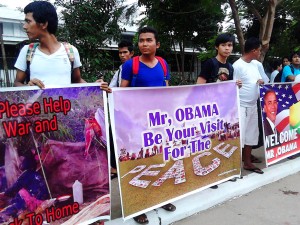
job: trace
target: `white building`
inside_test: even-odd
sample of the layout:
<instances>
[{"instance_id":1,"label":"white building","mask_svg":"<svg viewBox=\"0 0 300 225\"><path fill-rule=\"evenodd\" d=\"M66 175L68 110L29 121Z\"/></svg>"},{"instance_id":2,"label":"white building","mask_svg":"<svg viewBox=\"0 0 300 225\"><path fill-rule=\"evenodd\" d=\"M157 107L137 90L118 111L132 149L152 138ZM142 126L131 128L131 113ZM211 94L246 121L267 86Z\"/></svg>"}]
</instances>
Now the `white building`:
<instances>
[{"instance_id":1,"label":"white building","mask_svg":"<svg viewBox=\"0 0 300 225\"><path fill-rule=\"evenodd\" d=\"M5 52L8 68L9 80L11 84L14 81L16 72L14 69L14 65L15 59L19 51L17 44L27 39L29 39L23 29L24 13L23 13L16 9L12 9L5 7L0 7L0 26L2 26L2 30L3 34L2 34L4 45ZM3 55L1 50L0 52L0 86L3 86L7 81L4 70L3 65Z\"/></svg>"},{"instance_id":2,"label":"white building","mask_svg":"<svg viewBox=\"0 0 300 225\"><path fill-rule=\"evenodd\" d=\"M20 12L19 10L7 8L8 7L0 7L0 21L3 25L3 36L4 44L7 45L15 45L20 42L24 40L28 39L26 34L23 29L24 13Z\"/></svg>"}]
</instances>

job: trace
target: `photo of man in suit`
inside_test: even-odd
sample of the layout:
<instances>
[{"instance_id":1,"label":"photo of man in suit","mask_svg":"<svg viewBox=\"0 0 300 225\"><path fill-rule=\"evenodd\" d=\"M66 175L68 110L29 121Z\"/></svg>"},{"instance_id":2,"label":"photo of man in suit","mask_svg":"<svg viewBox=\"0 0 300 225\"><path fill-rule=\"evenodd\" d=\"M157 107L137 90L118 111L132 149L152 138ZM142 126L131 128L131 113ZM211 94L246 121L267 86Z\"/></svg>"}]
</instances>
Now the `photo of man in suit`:
<instances>
[{"instance_id":1,"label":"photo of man in suit","mask_svg":"<svg viewBox=\"0 0 300 225\"><path fill-rule=\"evenodd\" d=\"M278 108L278 104L276 95L275 91L271 90L269 90L265 93L264 98L264 111L266 114L266 118L264 122L264 128L265 136L271 135L273 134L278 135L278 131L276 130L275 123Z\"/></svg>"}]
</instances>

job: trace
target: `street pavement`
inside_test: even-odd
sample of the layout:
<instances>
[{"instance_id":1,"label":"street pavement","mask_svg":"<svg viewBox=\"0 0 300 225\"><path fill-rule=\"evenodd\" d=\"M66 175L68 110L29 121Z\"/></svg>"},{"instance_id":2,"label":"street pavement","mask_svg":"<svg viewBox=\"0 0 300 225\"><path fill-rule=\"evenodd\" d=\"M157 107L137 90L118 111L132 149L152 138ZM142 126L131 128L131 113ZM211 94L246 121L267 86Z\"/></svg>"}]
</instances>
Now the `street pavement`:
<instances>
[{"instance_id":1,"label":"street pavement","mask_svg":"<svg viewBox=\"0 0 300 225\"><path fill-rule=\"evenodd\" d=\"M261 187L247 194L233 199L192 216L173 223L173 225L253 225L300 225L300 215L299 211L300 205L300 172L295 174Z\"/></svg>"},{"instance_id":2,"label":"street pavement","mask_svg":"<svg viewBox=\"0 0 300 225\"><path fill-rule=\"evenodd\" d=\"M220 184L218 189L206 189L178 200L172 203L178 208L175 212L168 212L160 208L146 212L150 225L168 225L170 224L179 225L183 224L204 225L300 225L300 213L298 213L300 206L299 196L300 188L300 157L293 160L284 160L276 164L266 168L265 163L255 164L265 172L262 175L242 170L242 178L234 182L224 182ZM120 198L118 180L114 179L111 184L112 186L112 220L104 223L106 225L138 225L132 218L123 222ZM261 148L252 152L263 161L265 152Z\"/></svg>"}]
</instances>

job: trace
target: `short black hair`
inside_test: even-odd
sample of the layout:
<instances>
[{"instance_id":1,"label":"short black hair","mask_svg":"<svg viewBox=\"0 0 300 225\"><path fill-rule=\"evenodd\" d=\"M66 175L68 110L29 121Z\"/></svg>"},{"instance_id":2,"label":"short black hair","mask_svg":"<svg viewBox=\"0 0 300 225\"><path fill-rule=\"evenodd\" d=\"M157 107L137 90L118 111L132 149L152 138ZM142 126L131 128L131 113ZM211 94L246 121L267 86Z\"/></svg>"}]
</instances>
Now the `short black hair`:
<instances>
[{"instance_id":1,"label":"short black hair","mask_svg":"<svg viewBox=\"0 0 300 225\"><path fill-rule=\"evenodd\" d=\"M289 61L292 62L292 58L296 55L298 55L300 58L300 51L294 51L290 54Z\"/></svg>"},{"instance_id":2,"label":"short black hair","mask_svg":"<svg viewBox=\"0 0 300 225\"><path fill-rule=\"evenodd\" d=\"M258 38L254 37L251 37L247 39L245 43L244 49L245 53L249 53L251 51L255 49L257 49L261 46L261 42Z\"/></svg>"},{"instance_id":3,"label":"short black hair","mask_svg":"<svg viewBox=\"0 0 300 225\"><path fill-rule=\"evenodd\" d=\"M284 59L288 59L288 61L290 61L289 58L289 56L286 56L282 57L282 65L284 63Z\"/></svg>"},{"instance_id":4,"label":"short black hair","mask_svg":"<svg viewBox=\"0 0 300 225\"><path fill-rule=\"evenodd\" d=\"M156 29L152 27L148 26L147 26L140 28L138 32L138 37L139 37L141 33L153 33L157 43L158 41L158 33Z\"/></svg>"},{"instance_id":5,"label":"short black hair","mask_svg":"<svg viewBox=\"0 0 300 225\"><path fill-rule=\"evenodd\" d=\"M48 22L48 24L47 29L50 34L55 34L57 30L58 24L58 18L56 10L54 6L50 3L46 1L35 1L30 3L24 8L24 12L25 14L30 13L34 14L33 15L34 20L38 23L44 23Z\"/></svg>"},{"instance_id":6,"label":"short black hair","mask_svg":"<svg viewBox=\"0 0 300 225\"><path fill-rule=\"evenodd\" d=\"M276 70L282 63L281 60L276 60L274 61L273 61L272 65L272 69Z\"/></svg>"},{"instance_id":7,"label":"short black hair","mask_svg":"<svg viewBox=\"0 0 300 225\"><path fill-rule=\"evenodd\" d=\"M131 52L133 51L133 43L131 41L125 40L121 40L118 44L118 48L122 48L127 47L130 53Z\"/></svg>"},{"instance_id":8,"label":"short black hair","mask_svg":"<svg viewBox=\"0 0 300 225\"><path fill-rule=\"evenodd\" d=\"M235 45L235 38L232 34L228 33L223 33L219 35L218 35L215 41L215 47L217 47L221 44L223 43L232 42L233 46Z\"/></svg>"}]
</instances>

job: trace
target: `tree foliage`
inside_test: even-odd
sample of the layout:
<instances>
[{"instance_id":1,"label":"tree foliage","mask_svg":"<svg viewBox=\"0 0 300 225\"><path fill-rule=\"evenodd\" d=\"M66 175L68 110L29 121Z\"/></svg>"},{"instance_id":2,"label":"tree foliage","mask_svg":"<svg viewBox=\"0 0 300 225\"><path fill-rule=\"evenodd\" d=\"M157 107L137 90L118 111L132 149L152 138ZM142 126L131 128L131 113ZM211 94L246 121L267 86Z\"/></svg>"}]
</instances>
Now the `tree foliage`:
<instances>
[{"instance_id":1,"label":"tree foliage","mask_svg":"<svg viewBox=\"0 0 300 225\"><path fill-rule=\"evenodd\" d=\"M170 52L171 49L174 53L179 46L179 58L176 54L176 60L177 70L182 72L182 78L185 79L183 73L185 70L185 50L188 48L201 50L205 47L212 47L207 45L208 41L217 34L221 27L220 21L224 20L224 15L221 9L221 1L197 0L139 0L139 6L143 6L146 8L145 12L146 20L142 21L141 25L145 24L154 26L159 32L161 39L161 45L165 52Z\"/></svg>"},{"instance_id":2,"label":"tree foliage","mask_svg":"<svg viewBox=\"0 0 300 225\"><path fill-rule=\"evenodd\" d=\"M119 24L124 20L128 20L135 9L132 7L128 7L123 4L125 0L80 0L74 1L56 0L55 4L58 6L63 7L62 14L64 23L59 36L63 39L73 44L78 48L81 58L83 64L82 69L82 76L89 81L94 81L102 70L112 66L113 61L112 58L105 49L111 42L113 40L119 41L122 29Z\"/></svg>"}]
</instances>

